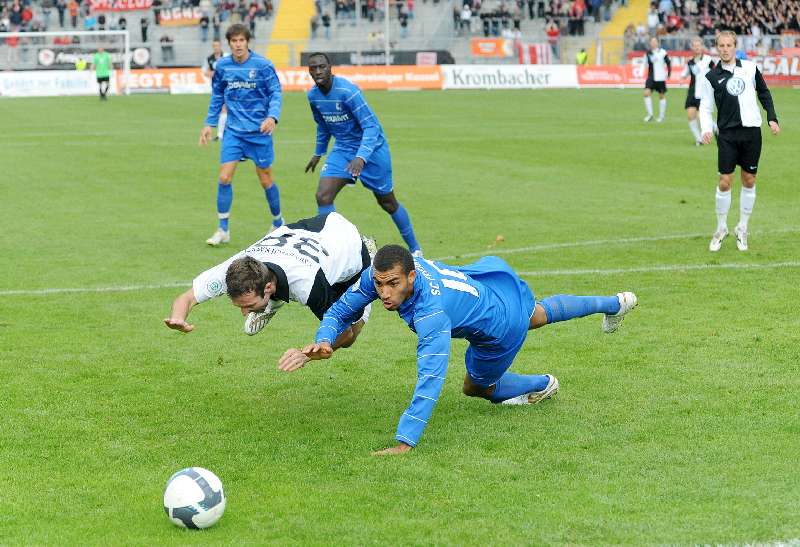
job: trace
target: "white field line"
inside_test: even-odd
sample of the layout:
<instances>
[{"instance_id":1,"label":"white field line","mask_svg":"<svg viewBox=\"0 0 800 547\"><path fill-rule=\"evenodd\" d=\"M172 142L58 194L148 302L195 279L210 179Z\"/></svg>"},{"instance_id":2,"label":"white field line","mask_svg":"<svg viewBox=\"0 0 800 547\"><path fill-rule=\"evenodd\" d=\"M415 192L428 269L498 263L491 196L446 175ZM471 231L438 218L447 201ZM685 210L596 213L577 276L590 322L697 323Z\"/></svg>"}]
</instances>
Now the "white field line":
<instances>
[{"instance_id":1,"label":"white field line","mask_svg":"<svg viewBox=\"0 0 800 547\"><path fill-rule=\"evenodd\" d=\"M768 263L694 264L655 265L643 267L604 269L575 269L528 271L518 271L519 275L527 277L538 276L551 276L610 275L630 273L643 273L719 269L767 269L800 267L800 260ZM695 238L709 235L705 234L682 234L663 236L610 239L547 244L505 249L489 249L485 251L460 254L436 258L437 262L457 258L469 258L489 255L512 254L562 248L633 243ZM160 284L152 284L94 287L26 289L0 290L0 296L41 296L55 294L122 292L188 287L192 284L190 280ZM761 234L793 233L800 232L800 228L788 228L752 233Z\"/></svg>"}]
</instances>

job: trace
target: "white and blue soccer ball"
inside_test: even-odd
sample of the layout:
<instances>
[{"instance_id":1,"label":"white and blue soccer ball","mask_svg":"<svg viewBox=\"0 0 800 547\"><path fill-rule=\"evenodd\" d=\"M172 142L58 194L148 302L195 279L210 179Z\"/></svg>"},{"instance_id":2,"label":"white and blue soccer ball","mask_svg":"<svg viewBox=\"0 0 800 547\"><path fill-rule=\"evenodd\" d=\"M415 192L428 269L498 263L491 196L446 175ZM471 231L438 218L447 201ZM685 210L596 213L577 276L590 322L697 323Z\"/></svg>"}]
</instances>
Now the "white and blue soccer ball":
<instances>
[{"instance_id":1,"label":"white and blue soccer ball","mask_svg":"<svg viewBox=\"0 0 800 547\"><path fill-rule=\"evenodd\" d=\"M212 471L199 467L189 467L181 470L172 475L166 485L163 502L165 511L169 519L177 526L194 529L208 528L216 523L222 516L225 510L226 500L221 481Z\"/></svg>"}]
</instances>

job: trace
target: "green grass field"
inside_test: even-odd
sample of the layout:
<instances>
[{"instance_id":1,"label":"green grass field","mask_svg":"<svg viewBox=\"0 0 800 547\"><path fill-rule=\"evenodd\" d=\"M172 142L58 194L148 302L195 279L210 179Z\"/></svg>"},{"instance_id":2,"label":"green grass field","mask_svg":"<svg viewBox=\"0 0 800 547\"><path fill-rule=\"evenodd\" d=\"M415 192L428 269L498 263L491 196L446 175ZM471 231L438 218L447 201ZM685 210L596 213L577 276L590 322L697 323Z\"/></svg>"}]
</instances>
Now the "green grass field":
<instances>
[{"instance_id":1,"label":"green grass field","mask_svg":"<svg viewBox=\"0 0 800 547\"><path fill-rule=\"evenodd\" d=\"M717 255L706 250L715 221L716 147L695 148L684 117L682 89L671 92L667 122L645 125L639 90L383 93L367 95L391 140L397 197L408 207L427 256L462 264L484 254L500 254L523 275L537 295L638 293L640 305L615 335L602 335L598 316L533 331L512 370L557 374L562 386L558 398L533 407L502 407L462 396L464 341L454 341L445 390L419 447L403 457L375 458L369 452L388 446L415 384L415 336L395 314L377 310L355 346L289 375L276 370L276 361L286 348L312 342L317 321L296 303L284 309L261 335L246 337L238 310L221 298L194 310L195 332L185 336L163 327L172 300L195 275L257 239L267 228L268 210L250 164L241 164L235 180L231 247L212 250L203 243L215 228L217 146L197 147L207 96L148 96L0 101L0 179L3 226L0 292L0 544L50 545L319 544L724 544L788 541L800 539L800 420L800 320L797 313L800 258L800 208L797 190L800 108L796 89L773 91L784 133L778 139L765 134L749 253L739 253L730 237ZM276 140L276 175L288 220L314 215L316 178L302 171L313 149L314 127L303 94L287 94ZM229 500L220 524L203 532L179 530L163 514L161 498L165 481L175 470L192 465L207 467L221 476ZM337 209L381 243L401 241L392 223L363 187L343 191ZM738 181L729 226L738 220Z\"/></svg>"}]
</instances>

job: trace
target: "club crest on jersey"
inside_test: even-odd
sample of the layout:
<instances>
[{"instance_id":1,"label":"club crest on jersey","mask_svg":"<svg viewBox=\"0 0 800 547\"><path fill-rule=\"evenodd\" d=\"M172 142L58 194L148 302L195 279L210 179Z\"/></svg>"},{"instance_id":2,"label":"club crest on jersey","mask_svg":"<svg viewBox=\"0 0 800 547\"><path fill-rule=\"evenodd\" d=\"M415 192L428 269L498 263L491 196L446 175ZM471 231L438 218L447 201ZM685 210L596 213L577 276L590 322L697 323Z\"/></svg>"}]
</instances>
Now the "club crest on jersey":
<instances>
[{"instance_id":1,"label":"club crest on jersey","mask_svg":"<svg viewBox=\"0 0 800 547\"><path fill-rule=\"evenodd\" d=\"M248 79L254 79L256 75L256 71L254 70L250 70L248 73Z\"/></svg>"},{"instance_id":2,"label":"club crest on jersey","mask_svg":"<svg viewBox=\"0 0 800 547\"><path fill-rule=\"evenodd\" d=\"M216 296L221 296L224 292L224 288L222 283L218 280L211 280L207 283L206 288L209 294Z\"/></svg>"},{"instance_id":3,"label":"club crest on jersey","mask_svg":"<svg viewBox=\"0 0 800 547\"><path fill-rule=\"evenodd\" d=\"M341 103L342 102L336 102L335 107L337 111L341 111L342 110Z\"/></svg>"},{"instance_id":4,"label":"club crest on jersey","mask_svg":"<svg viewBox=\"0 0 800 547\"><path fill-rule=\"evenodd\" d=\"M745 87L745 83L743 79L739 77L731 77L726 83L726 89L729 94L734 96L738 96L744 91Z\"/></svg>"}]
</instances>

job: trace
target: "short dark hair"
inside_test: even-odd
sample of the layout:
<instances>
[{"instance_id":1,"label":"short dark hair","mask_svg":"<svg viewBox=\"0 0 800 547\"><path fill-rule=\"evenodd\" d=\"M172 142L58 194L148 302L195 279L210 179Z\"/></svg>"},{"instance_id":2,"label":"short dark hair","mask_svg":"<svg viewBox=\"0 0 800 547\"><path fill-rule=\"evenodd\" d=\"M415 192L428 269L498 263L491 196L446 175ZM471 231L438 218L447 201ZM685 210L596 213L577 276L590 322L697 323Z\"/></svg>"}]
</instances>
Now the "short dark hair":
<instances>
[{"instance_id":1,"label":"short dark hair","mask_svg":"<svg viewBox=\"0 0 800 547\"><path fill-rule=\"evenodd\" d=\"M326 62L330 65L331 61L329 57L326 53L322 52L313 52L308 56L308 60L310 63L311 58L316 57L321 57L325 58Z\"/></svg>"},{"instance_id":2,"label":"short dark hair","mask_svg":"<svg viewBox=\"0 0 800 547\"><path fill-rule=\"evenodd\" d=\"M229 44L231 39L235 36L243 35L248 42L250 42L252 36L248 27L243 24L237 23L229 26L225 34L226 40Z\"/></svg>"},{"instance_id":3,"label":"short dark hair","mask_svg":"<svg viewBox=\"0 0 800 547\"><path fill-rule=\"evenodd\" d=\"M406 248L399 245L392 244L384 246L378 250L373 261L374 270L381 272L385 272L393 269L396 265L400 265L404 275L408 275L415 268L412 254Z\"/></svg>"},{"instance_id":4,"label":"short dark hair","mask_svg":"<svg viewBox=\"0 0 800 547\"><path fill-rule=\"evenodd\" d=\"M270 282L276 281L276 275L266 265L251 257L246 256L235 260L230 264L226 273L226 277L227 293L230 298L235 298L246 294L252 292L259 296L263 295L264 288Z\"/></svg>"}]
</instances>

